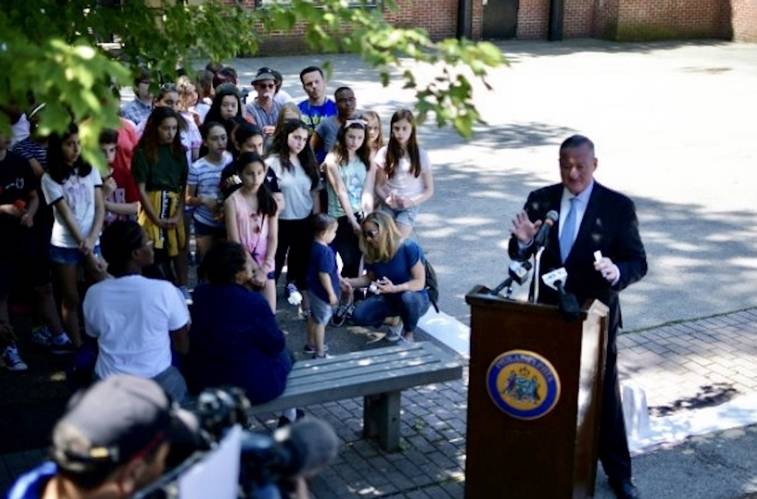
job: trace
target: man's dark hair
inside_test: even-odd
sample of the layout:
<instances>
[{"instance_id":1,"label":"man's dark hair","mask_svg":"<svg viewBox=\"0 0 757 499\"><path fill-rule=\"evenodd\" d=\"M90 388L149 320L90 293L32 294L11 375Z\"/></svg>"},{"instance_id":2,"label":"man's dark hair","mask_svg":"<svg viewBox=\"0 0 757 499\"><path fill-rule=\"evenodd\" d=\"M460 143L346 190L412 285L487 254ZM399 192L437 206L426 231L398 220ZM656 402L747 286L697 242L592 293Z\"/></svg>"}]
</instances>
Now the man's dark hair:
<instances>
[{"instance_id":1,"label":"man's dark hair","mask_svg":"<svg viewBox=\"0 0 757 499\"><path fill-rule=\"evenodd\" d=\"M305 68L300 72L300 80L303 84L304 82L303 78L305 74L317 71L322 76L320 77L324 77L324 74L321 68L317 66L309 66Z\"/></svg>"},{"instance_id":2,"label":"man's dark hair","mask_svg":"<svg viewBox=\"0 0 757 499\"><path fill-rule=\"evenodd\" d=\"M205 256L202 263L202 273L207 276L208 280L212 284L227 284L234 283L236 274L245 268L246 260L245 249L238 243L225 241L215 244L208 252Z\"/></svg>"},{"instance_id":3,"label":"man's dark hair","mask_svg":"<svg viewBox=\"0 0 757 499\"><path fill-rule=\"evenodd\" d=\"M117 220L106 227L101 236L100 245L103 256L108 264L108 272L117 277L125 274L127 265L132 258L133 251L141 248L144 243L144 234L142 228L137 222L128 220Z\"/></svg>"},{"instance_id":4,"label":"man's dark hair","mask_svg":"<svg viewBox=\"0 0 757 499\"><path fill-rule=\"evenodd\" d=\"M136 71L134 78L134 87L137 87L142 81L151 80L151 75L149 70L145 67L139 67Z\"/></svg>"},{"instance_id":5,"label":"man's dark hair","mask_svg":"<svg viewBox=\"0 0 757 499\"><path fill-rule=\"evenodd\" d=\"M563 151L565 149L571 149L580 147L586 144L589 146L592 151L594 151L594 144L588 137L578 134L576 134L571 136L564 140L560 146L560 151Z\"/></svg>"},{"instance_id":6,"label":"man's dark hair","mask_svg":"<svg viewBox=\"0 0 757 499\"><path fill-rule=\"evenodd\" d=\"M118 131L114 129L107 128L102 130L99 136L99 145L108 144L117 144L118 140Z\"/></svg>"},{"instance_id":7,"label":"man's dark hair","mask_svg":"<svg viewBox=\"0 0 757 499\"><path fill-rule=\"evenodd\" d=\"M226 80L232 83L237 84L238 80L238 76L237 72L234 68L229 66L226 66L219 70L217 74L222 76L226 78Z\"/></svg>"},{"instance_id":8,"label":"man's dark hair","mask_svg":"<svg viewBox=\"0 0 757 499\"><path fill-rule=\"evenodd\" d=\"M205 69L208 71L212 72L213 74L218 73L222 68L223 70L223 66L221 63L215 62L208 62L206 65Z\"/></svg>"},{"instance_id":9,"label":"man's dark hair","mask_svg":"<svg viewBox=\"0 0 757 499\"><path fill-rule=\"evenodd\" d=\"M351 91L354 93L353 89L351 87L345 86L341 86L335 90L334 94L335 100L337 97L337 95L346 91Z\"/></svg>"}]
</instances>

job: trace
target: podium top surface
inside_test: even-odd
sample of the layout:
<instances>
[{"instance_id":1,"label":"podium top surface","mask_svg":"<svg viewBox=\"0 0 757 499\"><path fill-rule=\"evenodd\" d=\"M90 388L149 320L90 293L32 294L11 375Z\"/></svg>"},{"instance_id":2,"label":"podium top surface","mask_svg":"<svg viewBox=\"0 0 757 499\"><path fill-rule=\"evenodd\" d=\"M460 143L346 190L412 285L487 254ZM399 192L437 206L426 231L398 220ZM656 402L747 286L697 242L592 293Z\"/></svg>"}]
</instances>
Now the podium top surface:
<instances>
[{"instance_id":1,"label":"podium top surface","mask_svg":"<svg viewBox=\"0 0 757 499\"><path fill-rule=\"evenodd\" d=\"M543 313L548 314L559 313L557 306L537 303L533 303L508 299L498 295L491 295L488 288L481 285L477 285L465 296L466 304L479 306L499 308L505 310L519 310L528 309L534 313ZM584 303L581 309L581 315L580 319L583 320L589 315L595 314L601 317L606 317L609 313L609 309L605 304L597 299Z\"/></svg>"}]
</instances>

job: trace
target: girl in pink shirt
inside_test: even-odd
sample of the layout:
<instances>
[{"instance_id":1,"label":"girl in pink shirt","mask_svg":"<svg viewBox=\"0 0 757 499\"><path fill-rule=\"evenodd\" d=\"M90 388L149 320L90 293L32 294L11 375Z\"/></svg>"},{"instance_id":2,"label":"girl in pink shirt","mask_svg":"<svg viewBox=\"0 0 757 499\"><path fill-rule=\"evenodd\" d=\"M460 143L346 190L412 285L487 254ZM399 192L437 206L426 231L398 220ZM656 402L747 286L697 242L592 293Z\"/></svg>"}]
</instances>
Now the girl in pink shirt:
<instances>
[{"instance_id":1,"label":"girl in pink shirt","mask_svg":"<svg viewBox=\"0 0 757 499\"><path fill-rule=\"evenodd\" d=\"M253 277L252 281L260 290L268 302L275 315L276 309L276 292L274 276L274 261L277 245L278 221L278 209L277 204L265 182L266 173L268 169L261 157L255 153L241 153L236 162L237 175L242 179L242 186L230 195L224 204L225 221L228 240L241 244L252 257Z\"/></svg>"}]
</instances>

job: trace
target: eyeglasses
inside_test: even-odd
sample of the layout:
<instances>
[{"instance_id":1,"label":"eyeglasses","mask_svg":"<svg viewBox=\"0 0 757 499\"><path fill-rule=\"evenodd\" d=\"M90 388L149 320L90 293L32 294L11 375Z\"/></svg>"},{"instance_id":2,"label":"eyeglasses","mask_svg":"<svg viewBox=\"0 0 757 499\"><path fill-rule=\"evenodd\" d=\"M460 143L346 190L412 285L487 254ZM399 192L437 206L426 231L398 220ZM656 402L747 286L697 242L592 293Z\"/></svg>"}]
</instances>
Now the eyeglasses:
<instances>
[{"instance_id":1,"label":"eyeglasses","mask_svg":"<svg viewBox=\"0 0 757 499\"><path fill-rule=\"evenodd\" d=\"M378 235L380 230L376 229L372 229L374 230L363 230L363 234L364 238L369 239L375 239Z\"/></svg>"}]
</instances>

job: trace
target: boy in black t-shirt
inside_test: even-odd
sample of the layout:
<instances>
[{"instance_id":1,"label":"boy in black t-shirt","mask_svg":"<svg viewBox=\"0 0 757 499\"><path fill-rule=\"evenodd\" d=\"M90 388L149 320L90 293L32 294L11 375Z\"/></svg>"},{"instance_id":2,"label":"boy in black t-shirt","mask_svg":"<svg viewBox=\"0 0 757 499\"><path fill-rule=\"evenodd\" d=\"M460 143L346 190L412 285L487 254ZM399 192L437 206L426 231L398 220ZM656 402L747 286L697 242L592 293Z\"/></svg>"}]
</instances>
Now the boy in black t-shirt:
<instances>
[{"instance_id":1,"label":"boy in black t-shirt","mask_svg":"<svg viewBox=\"0 0 757 499\"><path fill-rule=\"evenodd\" d=\"M0 244L0 325L8 334L4 335L4 345L0 345L2 362L9 370L24 370L28 368L20 356L12 332L8 310L8 296L17 278L18 262L25 249L38 205L38 197L36 191L36 178L28 161L16 154L8 150L9 143L6 137L0 135L0 232L3 236L3 240Z\"/></svg>"}]
</instances>

